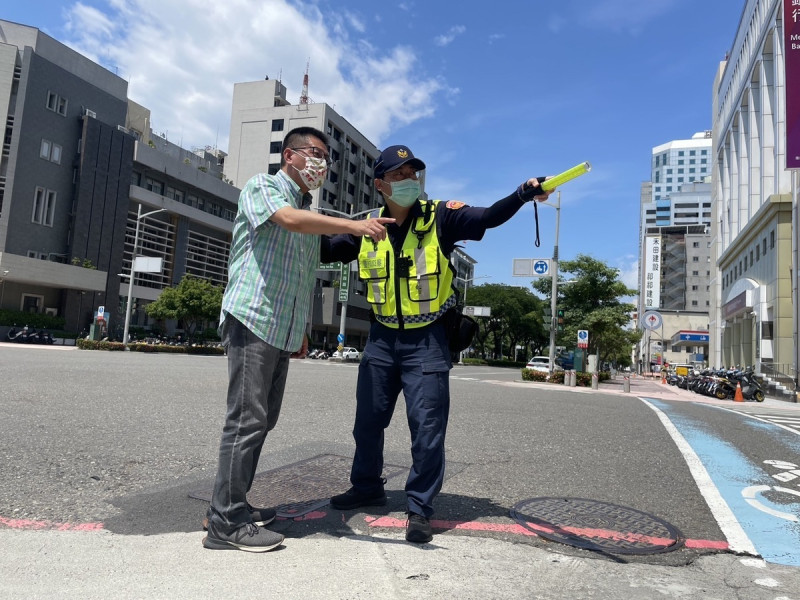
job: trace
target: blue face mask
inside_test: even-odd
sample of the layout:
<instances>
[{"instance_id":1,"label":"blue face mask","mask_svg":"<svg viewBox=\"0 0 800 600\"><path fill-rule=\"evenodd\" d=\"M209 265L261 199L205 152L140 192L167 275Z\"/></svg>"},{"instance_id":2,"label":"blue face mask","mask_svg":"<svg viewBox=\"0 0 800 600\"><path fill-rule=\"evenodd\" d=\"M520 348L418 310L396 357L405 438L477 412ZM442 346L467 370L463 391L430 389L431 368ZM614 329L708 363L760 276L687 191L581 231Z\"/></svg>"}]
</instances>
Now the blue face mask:
<instances>
[{"instance_id":1,"label":"blue face mask","mask_svg":"<svg viewBox=\"0 0 800 600\"><path fill-rule=\"evenodd\" d=\"M405 179L397 182L389 182L391 190L391 195L389 199L396 204L402 207L409 207L418 199L421 193L421 189L419 181L412 179Z\"/></svg>"}]
</instances>

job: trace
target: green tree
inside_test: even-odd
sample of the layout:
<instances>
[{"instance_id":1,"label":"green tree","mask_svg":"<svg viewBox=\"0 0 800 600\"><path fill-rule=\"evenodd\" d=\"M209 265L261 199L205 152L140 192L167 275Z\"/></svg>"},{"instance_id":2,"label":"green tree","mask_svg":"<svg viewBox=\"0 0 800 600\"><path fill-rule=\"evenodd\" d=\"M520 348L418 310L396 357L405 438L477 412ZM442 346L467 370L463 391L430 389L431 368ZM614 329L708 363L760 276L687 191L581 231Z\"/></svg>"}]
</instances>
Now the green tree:
<instances>
[{"instance_id":1,"label":"green tree","mask_svg":"<svg viewBox=\"0 0 800 600\"><path fill-rule=\"evenodd\" d=\"M196 331L207 321L218 318L221 310L223 287L213 285L210 281L186 274L177 286L164 289L157 300L147 305L145 309L148 315L159 320L173 319L181 321L189 339L194 339Z\"/></svg>"},{"instance_id":2,"label":"green tree","mask_svg":"<svg viewBox=\"0 0 800 600\"><path fill-rule=\"evenodd\" d=\"M484 359L489 352L498 357L503 356L516 360L515 351L517 346L540 348L547 338L542 319L542 301L526 288L501 284L485 284L468 289L468 304L472 306L485 306L491 309L491 317L477 317L480 326L473 345Z\"/></svg>"},{"instance_id":3,"label":"green tree","mask_svg":"<svg viewBox=\"0 0 800 600\"><path fill-rule=\"evenodd\" d=\"M619 280L619 270L587 255L579 254L575 260L559 262L559 272L573 275L567 283L561 283L558 287L557 307L564 310L564 330L557 335L557 343L572 348L576 343L578 330L583 329L589 332L589 354L597 354L600 364L606 361L621 365L629 365L631 348L641 336L638 331L625 328L630 322L635 306L622 300L635 295L637 291L629 288ZM534 289L546 296L548 303L551 292L551 278L540 278L533 283Z\"/></svg>"}]
</instances>

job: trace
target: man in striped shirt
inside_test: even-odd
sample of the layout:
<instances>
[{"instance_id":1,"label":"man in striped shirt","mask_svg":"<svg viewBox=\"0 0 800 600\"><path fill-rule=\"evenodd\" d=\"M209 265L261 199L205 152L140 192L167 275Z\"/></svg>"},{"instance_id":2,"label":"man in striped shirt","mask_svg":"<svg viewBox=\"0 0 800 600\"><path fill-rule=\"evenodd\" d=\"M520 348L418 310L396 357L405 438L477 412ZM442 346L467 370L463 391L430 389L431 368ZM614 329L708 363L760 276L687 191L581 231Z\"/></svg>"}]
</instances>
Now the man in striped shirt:
<instances>
[{"instance_id":1,"label":"man in striped shirt","mask_svg":"<svg viewBox=\"0 0 800 600\"><path fill-rule=\"evenodd\" d=\"M282 145L281 168L275 175L259 174L250 179L241 191L238 211L234 224L229 262L229 281L223 297L220 325L223 341L227 348L229 379L226 416L220 444L218 472L206 521L207 535L203 540L204 547L212 549L238 549L253 552L265 552L280 545L285 537L262 527L275 520L275 510L249 506L246 495L252 484L261 450L268 432L275 427L279 416L291 352L307 350L306 325L317 266L320 258L320 235L342 233L383 239L386 234L384 225L395 219L371 219L355 221L321 215L310 211L310 190L318 189L324 182L330 162L327 137L321 132L308 126L289 131Z\"/></svg>"}]
</instances>

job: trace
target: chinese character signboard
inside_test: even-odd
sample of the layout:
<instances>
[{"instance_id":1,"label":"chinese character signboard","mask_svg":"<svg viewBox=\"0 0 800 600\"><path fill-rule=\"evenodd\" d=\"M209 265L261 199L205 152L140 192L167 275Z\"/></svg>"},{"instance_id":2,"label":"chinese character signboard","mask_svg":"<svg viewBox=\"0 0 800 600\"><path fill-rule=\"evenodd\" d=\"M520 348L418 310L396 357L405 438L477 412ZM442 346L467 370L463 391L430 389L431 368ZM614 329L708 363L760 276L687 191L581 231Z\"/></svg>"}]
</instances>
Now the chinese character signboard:
<instances>
[{"instance_id":1,"label":"chinese character signboard","mask_svg":"<svg viewBox=\"0 0 800 600\"><path fill-rule=\"evenodd\" d=\"M786 120L786 169L800 169L800 85L796 82L800 81L800 0L783 0L784 10L783 26L784 30L785 68Z\"/></svg>"},{"instance_id":2,"label":"chinese character signboard","mask_svg":"<svg viewBox=\"0 0 800 600\"><path fill-rule=\"evenodd\" d=\"M644 295L644 306L646 310L660 307L660 270L661 248L661 237L646 237L645 252L645 277L643 293Z\"/></svg>"}]
</instances>

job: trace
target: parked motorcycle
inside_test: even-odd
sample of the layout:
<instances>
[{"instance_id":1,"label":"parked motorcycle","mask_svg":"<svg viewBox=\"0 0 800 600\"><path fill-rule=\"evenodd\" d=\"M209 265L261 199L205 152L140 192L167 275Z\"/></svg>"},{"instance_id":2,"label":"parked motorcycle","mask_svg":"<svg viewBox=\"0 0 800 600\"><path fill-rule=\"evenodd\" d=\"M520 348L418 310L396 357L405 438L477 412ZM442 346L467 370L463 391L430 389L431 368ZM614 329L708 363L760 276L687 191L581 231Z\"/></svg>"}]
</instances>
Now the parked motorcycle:
<instances>
[{"instance_id":1,"label":"parked motorcycle","mask_svg":"<svg viewBox=\"0 0 800 600\"><path fill-rule=\"evenodd\" d=\"M765 398L765 395L751 367L738 373L738 378L741 388L742 396L745 400L750 401L763 402Z\"/></svg>"}]
</instances>

